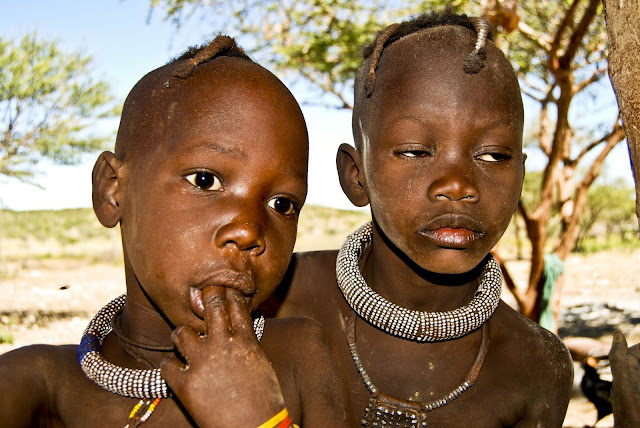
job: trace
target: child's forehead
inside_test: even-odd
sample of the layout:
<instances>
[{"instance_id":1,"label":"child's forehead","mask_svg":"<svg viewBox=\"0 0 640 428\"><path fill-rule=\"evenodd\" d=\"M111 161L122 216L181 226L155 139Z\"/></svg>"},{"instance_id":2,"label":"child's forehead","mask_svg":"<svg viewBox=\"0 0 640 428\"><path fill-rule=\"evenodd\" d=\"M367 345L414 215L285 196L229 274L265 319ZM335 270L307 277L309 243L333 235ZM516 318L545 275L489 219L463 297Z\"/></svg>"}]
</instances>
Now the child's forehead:
<instances>
[{"instance_id":1,"label":"child's forehead","mask_svg":"<svg viewBox=\"0 0 640 428\"><path fill-rule=\"evenodd\" d=\"M210 62L199 65L193 73L187 78L180 78L173 75L178 65L170 64L155 71L144 77L143 89L135 95L139 104L149 103L160 110L164 110L169 105L175 105L186 104L197 99L216 98L233 100L229 95L240 89L251 87L260 92L266 91L277 92L281 83L269 72L255 63L238 58L220 57Z\"/></svg>"},{"instance_id":2,"label":"child's forehead","mask_svg":"<svg viewBox=\"0 0 640 428\"><path fill-rule=\"evenodd\" d=\"M166 144L168 135L192 127L197 123L201 124L214 120L223 127L225 123L244 121L248 125L255 121L258 126L270 110L275 114L287 115L287 119L304 123L298 106L290 93L278 79L269 72L256 64L246 60L236 58L220 57L208 63L199 65L193 73L185 79L173 77L175 66L171 64L156 70L143 78L136 86L125 104L115 151L143 154L153 147Z\"/></svg>"},{"instance_id":3,"label":"child's forehead","mask_svg":"<svg viewBox=\"0 0 640 428\"><path fill-rule=\"evenodd\" d=\"M378 78L383 78L387 74L396 72L401 73L413 70L417 70L426 75L435 68L450 68L460 75L464 74L463 67L464 61L473 50L476 42L476 34L471 30L458 26L448 25L429 28L414 32L394 42L386 47L381 56L377 71ZM487 57L487 62L496 61L496 56L495 53ZM486 46L491 51L497 50L490 41Z\"/></svg>"},{"instance_id":4,"label":"child's forehead","mask_svg":"<svg viewBox=\"0 0 640 428\"><path fill-rule=\"evenodd\" d=\"M468 73L464 71L464 61L474 49L476 37L474 31L458 26L441 26L419 31L403 38L386 47L382 54L376 74L375 89L370 99L378 108L384 108L375 99L385 104L385 100L401 91L406 91L406 102L418 99L425 101L440 95L454 102L462 102L469 103L478 98L482 101L482 96L502 99L517 108L522 103L517 78L509 62L502 52L491 42L486 43L486 66L477 73Z\"/></svg>"}]
</instances>

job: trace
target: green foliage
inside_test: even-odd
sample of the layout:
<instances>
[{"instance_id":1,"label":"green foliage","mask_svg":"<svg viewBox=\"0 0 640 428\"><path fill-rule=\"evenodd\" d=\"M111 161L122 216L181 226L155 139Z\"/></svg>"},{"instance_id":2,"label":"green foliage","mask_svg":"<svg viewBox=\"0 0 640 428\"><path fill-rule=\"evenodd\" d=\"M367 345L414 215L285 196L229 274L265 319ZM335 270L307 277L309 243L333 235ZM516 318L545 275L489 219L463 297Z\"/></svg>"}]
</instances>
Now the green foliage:
<instances>
[{"instance_id":1,"label":"green foliage","mask_svg":"<svg viewBox=\"0 0 640 428\"><path fill-rule=\"evenodd\" d=\"M324 94L332 94L337 101L333 106L350 108L352 103L352 82L362 58L361 51L363 46L371 41L376 33L387 25L420 13L443 9L447 5L457 12L476 16L482 14L482 2L478 0L461 0L457 1L435 0L410 1L404 0L295 0L284 2L277 0L248 0L232 2L217 0L150 0L150 12L160 9L166 19L180 26L183 22L195 17L211 22L212 27L230 33L241 41L245 47L279 70L300 77ZM554 37L570 7L571 1L522 0L518 2L521 23L525 23L526 31L515 31L509 34L499 34L497 42L507 53L529 94L542 98L547 84L553 84L554 77L549 68L549 51ZM584 41L579 47L573 67L580 69L588 66L600 69L606 66L606 36L602 14L590 25ZM561 35L565 37L578 27L578 19L569 20ZM581 16L589 2L579 2L573 16ZM569 44L566 38L559 37L560 55ZM591 74L584 73L581 80L587 79Z\"/></svg>"},{"instance_id":2,"label":"green foliage","mask_svg":"<svg viewBox=\"0 0 640 428\"><path fill-rule=\"evenodd\" d=\"M581 230L579 239L576 243L574 250L579 251L592 251L637 243L636 219L635 214L635 196L634 189L621 182L591 186L588 192L587 201L584 212L580 219Z\"/></svg>"},{"instance_id":3,"label":"green foliage","mask_svg":"<svg viewBox=\"0 0 640 428\"><path fill-rule=\"evenodd\" d=\"M521 197L521 201L524 205L527 210L533 209L540 201L540 192L539 190L541 185L543 173L542 171L526 171L523 186Z\"/></svg>"},{"instance_id":4,"label":"green foliage","mask_svg":"<svg viewBox=\"0 0 640 428\"><path fill-rule=\"evenodd\" d=\"M41 241L53 240L63 244L74 243L82 239L105 238L111 235L110 230L101 226L90 208L80 208L76 209L56 210L25 211L23 212L6 210L0 210L0 239L33 239Z\"/></svg>"},{"instance_id":5,"label":"green foliage","mask_svg":"<svg viewBox=\"0 0 640 428\"><path fill-rule=\"evenodd\" d=\"M78 53L66 53L59 49L57 42L40 39L35 33L26 36L19 41L0 39L0 175L11 176L28 182L33 176L32 168L40 159L47 158L57 163L67 164L78 162L80 154L102 148L110 138L95 136L91 129L99 119L115 116L119 112L113 107L109 87L105 82L94 79L91 75L92 57Z\"/></svg>"},{"instance_id":6,"label":"green foliage","mask_svg":"<svg viewBox=\"0 0 640 428\"><path fill-rule=\"evenodd\" d=\"M4 330L0 328L0 344L5 343L9 344L13 344L14 340L14 336L11 333L3 331Z\"/></svg>"}]
</instances>

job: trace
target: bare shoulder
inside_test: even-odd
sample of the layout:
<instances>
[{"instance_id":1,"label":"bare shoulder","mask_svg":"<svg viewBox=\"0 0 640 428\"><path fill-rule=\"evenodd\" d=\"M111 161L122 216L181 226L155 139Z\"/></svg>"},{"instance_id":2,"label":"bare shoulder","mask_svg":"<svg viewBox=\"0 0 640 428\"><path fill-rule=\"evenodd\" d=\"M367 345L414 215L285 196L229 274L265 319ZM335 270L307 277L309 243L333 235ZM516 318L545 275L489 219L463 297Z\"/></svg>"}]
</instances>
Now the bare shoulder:
<instances>
[{"instance_id":1,"label":"bare shoulder","mask_svg":"<svg viewBox=\"0 0 640 428\"><path fill-rule=\"evenodd\" d=\"M572 372L572 361L569 351L559 337L514 310L502 301L491 320L491 340L497 342L504 350L519 350L514 354L514 358L519 358L526 362L535 362L533 369L537 367L544 368L554 367L560 370L567 369Z\"/></svg>"},{"instance_id":2,"label":"bare shoulder","mask_svg":"<svg viewBox=\"0 0 640 428\"><path fill-rule=\"evenodd\" d=\"M292 413L298 413L305 427L322 426L351 426L351 406L345 374L333 341L323 326L315 320L302 317L266 319L264 335L261 345L269 358L278 376L287 406Z\"/></svg>"},{"instance_id":3,"label":"bare shoulder","mask_svg":"<svg viewBox=\"0 0 640 428\"><path fill-rule=\"evenodd\" d=\"M0 370L3 379L12 378L18 378L26 380L47 382L58 376L63 375L68 368L77 364L77 345L66 345L62 346L46 345L32 345L16 349L0 356Z\"/></svg>"},{"instance_id":4,"label":"bare shoulder","mask_svg":"<svg viewBox=\"0 0 640 428\"><path fill-rule=\"evenodd\" d=\"M282 317L290 317L305 316L319 320L323 320L321 312L326 304L334 300L337 289L335 278L335 266L337 254L337 249L328 251L319 251L296 253L293 256L286 276L270 300L276 303L277 309L271 312L266 311L267 314Z\"/></svg>"},{"instance_id":5,"label":"bare shoulder","mask_svg":"<svg viewBox=\"0 0 640 428\"><path fill-rule=\"evenodd\" d=\"M13 422L11 426L30 426L36 422L33 418L42 413L50 411L50 405L54 400L58 388L69 382L74 382L78 372L76 358L77 346L73 345L58 346L46 345L33 345L14 350L0 356L0 394L3 398L0 407L0 419Z\"/></svg>"},{"instance_id":6,"label":"bare shoulder","mask_svg":"<svg viewBox=\"0 0 640 428\"><path fill-rule=\"evenodd\" d=\"M267 319L265 325L265 334L262 343L263 348L267 351L271 348L284 348L288 349L288 357L302 358L302 362L306 361L308 357L323 356L330 356L335 349L335 346L325 327L315 320L304 317L287 317L274 319L276 318Z\"/></svg>"},{"instance_id":7,"label":"bare shoulder","mask_svg":"<svg viewBox=\"0 0 640 428\"><path fill-rule=\"evenodd\" d=\"M292 258L292 265L293 269L292 276L292 280L299 282L313 282L319 279L323 279L327 277L335 278L335 269L338 250L327 250L323 251L314 251L295 253Z\"/></svg>"},{"instance_id":8,"label":"bare shoulder","mask_svg":"<svg viewBox=\"0 0 640 428\"><path fill-rule=\"evenodd\" d=\"M492 375L491 377L503 387L514 391L510 398L519 402L512 407L520 409L522 421L535 423L541 426L561 426L571 394L573 382L573 364L569 351L559 337L518 313L503 302L501 302L490 322L491 337L485 366Z\"/></svg>"}]
</instances>

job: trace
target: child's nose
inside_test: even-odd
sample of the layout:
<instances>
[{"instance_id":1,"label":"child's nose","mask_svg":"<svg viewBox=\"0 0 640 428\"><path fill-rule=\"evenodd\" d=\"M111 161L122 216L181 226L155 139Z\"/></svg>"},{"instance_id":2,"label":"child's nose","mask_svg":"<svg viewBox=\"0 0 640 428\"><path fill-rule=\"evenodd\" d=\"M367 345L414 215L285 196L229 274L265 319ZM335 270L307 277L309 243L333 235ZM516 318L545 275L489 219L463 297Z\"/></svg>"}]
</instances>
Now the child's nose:
<instances>
[{"instance_id":1,"label":"child's nose","mask_svg":"<svg viewBox=\"0 0 640 428\"><path fill-rule=\"evenodd\" d=\"M480 197L479 190L475 184L474 180L467 171L462 171L458 168L452 167L446 169L443 174L436 178L430 185L428 189L428 197L433 201L443 200L454 201L461 201L473 203L478 201Z\"/></svg>"},{"instance_id":2,"label":"child's nose","mask_svg":"<svg viewBox=\"0 0 640 428\"><path fill-rule=\"evenodd\" d=\"M262 254L266 247L262 228L258 223L241 219L236 219L219 228L215 235L215 243L220 249L229 246L234 246L239 250L243 252L247 252L255 256Z\"/></svg>"}]
</instances>

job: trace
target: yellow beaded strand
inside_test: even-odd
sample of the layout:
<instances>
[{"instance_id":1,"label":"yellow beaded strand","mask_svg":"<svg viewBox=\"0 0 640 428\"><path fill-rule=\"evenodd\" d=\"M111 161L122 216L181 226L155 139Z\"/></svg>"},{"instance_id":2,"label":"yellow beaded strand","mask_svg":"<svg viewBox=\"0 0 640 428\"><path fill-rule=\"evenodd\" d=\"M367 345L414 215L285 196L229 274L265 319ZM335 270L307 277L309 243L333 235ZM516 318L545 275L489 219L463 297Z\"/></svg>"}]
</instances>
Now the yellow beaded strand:
<instances>
[{"instance_id":1,"label":"yellow beaded strand","mask_svg":"<svg viewBox=\"0 0 640 428\"><path fill-rule=\"evenodd\" d=\"M142 405L144 401L145 400L140 400L133 408L130 413L128 419L132 419L134 416L138 411ZM128 425L127 426L128 428Z\"/></svg>"},{"instance_id":2,"label":"yellow beaded strand","mask_svg":"<svg viewBox=\"0 0 640 428\"><path fill-rule=\"evenodd\" d=\"M129 415L129 423L123 428L135 427L145 422L151 415L161 400L159 396L152 403L149 399L145 400L142 399L134 406ZM146 406L146 410L142 416L137 416L141 409L143 405ZM134 421L134 425L130 424Z\"/></svg>"}]
</instances>

